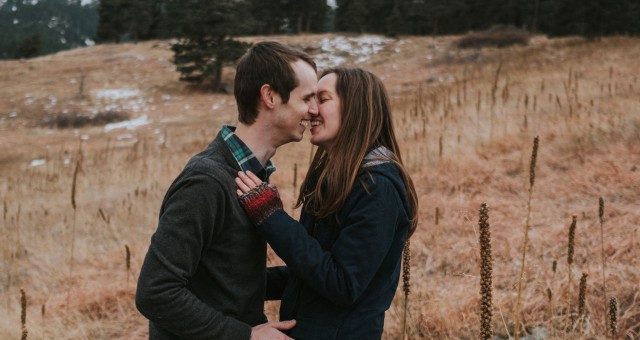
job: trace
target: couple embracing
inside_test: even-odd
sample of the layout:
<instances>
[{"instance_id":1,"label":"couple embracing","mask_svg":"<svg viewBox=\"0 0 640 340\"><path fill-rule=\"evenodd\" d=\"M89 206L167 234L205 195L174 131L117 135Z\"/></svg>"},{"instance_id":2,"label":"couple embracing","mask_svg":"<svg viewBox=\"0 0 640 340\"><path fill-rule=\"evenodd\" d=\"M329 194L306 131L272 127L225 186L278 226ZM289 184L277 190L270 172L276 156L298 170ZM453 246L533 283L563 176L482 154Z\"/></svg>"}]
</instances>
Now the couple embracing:
<instances>
[{"instance_id":1,"label":"couple embracing","mask_svg":"<svg viewBox=\"0 0 640 340\"><path fill-rule=\"evenodd\" d=\"M389 308L398 285L403 247L416 227L418 203L414 186L402 161L393 126L388 95L380 79L368 71L354 68L337 68L324 71L319 80L315 63L307 54L277 42L261 42L253 45L238 62L234 87L239 119L235 126L224 126L207 148L191 159L169 188L161 205L158 227L153 236L140 273L136 295L136 306L149 321L149 339L380 339L383 331L385 311ZM311 133L311 143L318 147L297 198L297 205L302 207L300 220L296 221L284 211L276 188L267 183L275 168L270 160L278 147L290 142L300 142L307 127ZM280 321L267 321L263 306L265 300L280 300ZM266 268L266 242L287 265Z\"/></svg>"}]
</instances>

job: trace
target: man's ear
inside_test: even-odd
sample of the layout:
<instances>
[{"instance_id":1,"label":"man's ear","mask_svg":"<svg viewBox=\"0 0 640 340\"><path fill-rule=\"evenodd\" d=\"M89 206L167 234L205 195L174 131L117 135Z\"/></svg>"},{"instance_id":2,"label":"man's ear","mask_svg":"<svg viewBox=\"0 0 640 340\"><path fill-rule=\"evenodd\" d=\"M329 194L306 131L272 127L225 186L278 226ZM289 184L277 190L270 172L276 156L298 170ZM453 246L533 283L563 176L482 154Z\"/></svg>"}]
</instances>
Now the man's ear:
<instances>
[{"instance_id":1,"label":"man's ear","mask_svg":"<svg viewBox=\"0 0 640 340\"><path fill-rule=\"evenodd\" d=\"M269 84L265 84L261 86L260 91L260 97L261 101L267 108L272 109L275 107L275 98L273 98L277 95L275 92L271 87Z\"/></svg>"}]
</instances>

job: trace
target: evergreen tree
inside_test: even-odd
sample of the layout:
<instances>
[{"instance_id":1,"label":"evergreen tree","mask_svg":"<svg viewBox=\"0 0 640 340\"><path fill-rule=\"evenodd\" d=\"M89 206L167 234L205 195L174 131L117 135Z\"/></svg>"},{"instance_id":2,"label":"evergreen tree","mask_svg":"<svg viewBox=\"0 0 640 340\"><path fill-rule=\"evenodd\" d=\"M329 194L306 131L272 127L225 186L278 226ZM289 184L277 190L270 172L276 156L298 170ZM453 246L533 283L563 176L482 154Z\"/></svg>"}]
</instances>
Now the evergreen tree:
<instances>
[{"instance_id":1,"label":"evergreen tree","mask_svg":"<svg viewBox=\"0 0 640 340\"><path fill-rule=\"evenodd\" d=\"M157 37L159 15L156 1L150 0L101 0L98 10L99 16L96 38L99 42L107 42L136 41L152 39Z\"/></svg>"},{"instance_id":2,"label":"evergreen tree","mask_svg":"<svg viewBox=\"0 0 640 340\"><path fill-rule=\"evenodd\" d=\"M262 35L270 35L282 33L285 33L289 24L288 1L286 0L274 0L270 1L258 0L251 0L251 13L254 18L261 18L255 22L253 34Z\"/></svg>"},{"instance_id":3,"label":"evergreen tree","mask_svg":"<svg viewBox=\"0 0 640 340\"><path fill-rule=\"evenodd\" d=\"M398 5L394 7L392 11L385 21L386 25L386 34L392 37L395 37L401 34L407 33L407 29L405 25L405 19Z\"/></svg>"},{"instance_id":4,"label":"evergreen tree","mask_svg":"<svg viewBox=\"0 0 640 340\"><path fill-rule=\"evenodd\" d=\"M40 52L42 42L39 34L36 33L24 39L17 48L15 58L30 58L35 56Z\"/></svg>"},{"instance_id":5,"label":"evergreen tree","mask_svg":"<svg viewBox=\"0 0 640 340\"><path fill-rule=\"evenodd\" d=\"M368 19L370 12L365 0L337 0L338 9L336 15L336 27L338 31L363 33L368 31Z\"/></svg>"},{"instance_id":6,"label":"evergreen tree","mask_svg":"<svg viewBox=\"0 0 640 340\"><path fill-rule=\"evenodd\" d=\"M181 74L180 80L197 84L201 84L206 81L210 81L212 90L219 92L222 88L222 72L223 66L233 63L246 51L248 44L237 41L233 37L249 32L253 29L251 20L247 20L247 14L251 4L247 1L235 0L219 0L214 2L206 0L191 0L184 9L190 19L179 28L179 41L171 47L174 52L174 63Z\"/></svg>"},{"instance_id":7,"label":"evergreen tree","mask_svg":"<svg viewBox=\"0 0 640 340\"><path fill-rule=\"evenodd\" d=\"M95 34L95 23L97 19L96 7L89 5L81 5L79 1L55 0L42 0L35 2L31 2L16 0L9 0L0 6L0 58L29 57L51 53L63 50L92 44L92 39Z\"/></svg>"}]
</instances>

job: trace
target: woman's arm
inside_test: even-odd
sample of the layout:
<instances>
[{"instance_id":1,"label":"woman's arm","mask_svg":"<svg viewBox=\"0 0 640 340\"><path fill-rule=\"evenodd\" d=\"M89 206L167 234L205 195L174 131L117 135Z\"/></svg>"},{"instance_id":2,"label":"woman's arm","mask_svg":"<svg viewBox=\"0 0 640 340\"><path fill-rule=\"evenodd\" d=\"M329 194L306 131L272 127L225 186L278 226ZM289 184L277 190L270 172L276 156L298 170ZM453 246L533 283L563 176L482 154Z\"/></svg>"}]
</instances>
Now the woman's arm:
<instances>
[{"instance_id":1,"label":"woman's arm","mask_svg":"<svg viewBox=\"0 0 640 340\"><path fill-rule=\"evenodd\" d=\"M348 305L356 301L368 286L387 254L396 234L398 222L405 213L402 199L396 187L387 177L379 174L371 177L364 176L367 186L366 190L361 184L355 185L347 200L345 208L348 212L343 222L344 226L332 248L327 251L322 248L316 239L309 235L304 227L288 215L283 209L279 208L264 218L257 226L276 253L288 266L290 271L296 275L319 294L337 304ZM250 187L243 182L244 186L239 184L240 192Z\"/></svg>"}]
</instances>

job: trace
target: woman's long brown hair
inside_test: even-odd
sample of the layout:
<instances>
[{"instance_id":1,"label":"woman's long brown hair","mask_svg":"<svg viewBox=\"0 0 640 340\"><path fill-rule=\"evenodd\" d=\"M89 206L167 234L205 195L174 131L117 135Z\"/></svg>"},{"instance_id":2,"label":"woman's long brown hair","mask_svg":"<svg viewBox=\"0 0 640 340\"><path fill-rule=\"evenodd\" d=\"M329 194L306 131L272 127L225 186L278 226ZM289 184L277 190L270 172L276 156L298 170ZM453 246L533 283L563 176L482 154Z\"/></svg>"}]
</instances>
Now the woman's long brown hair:
<instances>
[{"instance_id":1,"label":"woman's long brown hair","mask_svg":"<svg viewBox=\"0 0 640 340\"><path fill-rule=\"evenodd\" d=\"M399 147L395 136L388 95L382 81L372 73L358 68L344 68L340 67L325 71L322 76L332 73L337 75L336 91L341 101L341 114L342 122L332 148L334 151L329 154L325 148L319 148L315 154L301 187L296 206L305 205L305 209L320 219L336 216L346 199L361 169L361 164L367 153L377 147L383 146L393 153L387 160L396 164L401 174L407 190L407 200L410 205L409 215L411 220L409 235L413 235L418 223L418 201L414 185L402 161Z\"/></svg>"}]
</instances>

